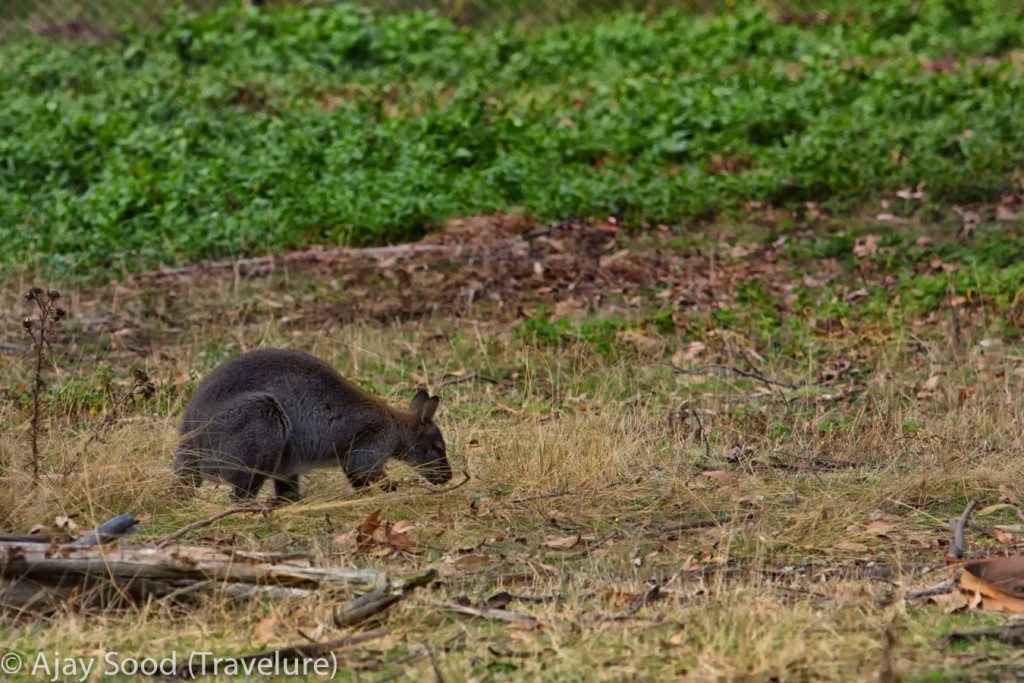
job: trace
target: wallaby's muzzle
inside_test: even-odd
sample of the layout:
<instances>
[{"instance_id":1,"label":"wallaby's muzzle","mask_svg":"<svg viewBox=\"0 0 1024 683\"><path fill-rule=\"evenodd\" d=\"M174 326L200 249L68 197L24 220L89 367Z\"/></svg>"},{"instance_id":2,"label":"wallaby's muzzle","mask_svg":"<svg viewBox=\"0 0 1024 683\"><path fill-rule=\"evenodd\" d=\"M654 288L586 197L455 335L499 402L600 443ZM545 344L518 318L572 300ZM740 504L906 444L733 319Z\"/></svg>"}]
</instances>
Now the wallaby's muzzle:
<instances>
[{"instance_id":1,"label":"wallaby's muzzle","mask_svg":"<svg viewBox=\"0 0 1024 683\"><path fill-rule=\"evenodd\" d=\"M450 481L453 475L450 464L446 459L442 459L426 464L420 468L420 473L430 483L436 485L444 484Z\"/></svg>"}]
</instances>

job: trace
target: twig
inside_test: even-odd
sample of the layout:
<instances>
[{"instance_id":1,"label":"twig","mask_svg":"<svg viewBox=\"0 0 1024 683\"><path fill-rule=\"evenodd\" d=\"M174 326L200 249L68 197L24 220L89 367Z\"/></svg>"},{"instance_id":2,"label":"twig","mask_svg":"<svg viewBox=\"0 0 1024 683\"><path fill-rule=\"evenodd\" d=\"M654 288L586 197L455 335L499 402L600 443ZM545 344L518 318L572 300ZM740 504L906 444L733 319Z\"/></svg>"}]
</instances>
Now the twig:
<instances>
[{"instance_id":1,"label":"twig","mask_svg":"<svg viewBox=\"0 0 1024 683\"><path fill-rule=\"evenodd\" d=\"M597 489L586 488L582 489L570 489L550 492L511 499L505 502L508 504L513 505L535 500L548 499L571 495L577 495L587 493L595 493Z\"/></svg>"},{"instance_id":2,"label":"twig","mask_svg":"<svg viewBox=\"0 0 1024 683\"><path fill-rule=\"evenodd\" d=\"M956 586L952 580L946 580L928 588L909 592L905 594L904 599L908 601L921 599L949 593Z\"/></svg>"},{"instance_id":3,"label":"twig","mask_svg":"<svg viewBox=\"0 0 1024 683\"><path fill-rule=\"evenodd\" d=\"M352 626L361 623L387 609L416 588L431 583L437 576L436 570L431 569L417 573L396 581L387 586L382 586L336 609L333 614L334 624L340 628Z\"/></svg>"},{"instance_id":4,"label":"twig","mask_svg":"<svg viewBox=\"0 0 1024 683\"><path fill-rule=\"evenodd\" d=\"M434 603L434 606L443 610L462 614L475 617L509 622L523 624L532 628L538 625L538 621L536 617L529 615L512 612L500 609L480 609L461 605L454 603Z\"/></svg>"},{"instance_id":5,"label":"twig","mask_svg":"<svg viewBox=\"0 0 1024 683\"><path fill-rule=\"evenodd\" d=\"M570 495L574 495L590 493L595 493L619 486L621 482L616 481L599 488L591 488L567 489L528 496L511 499L503 502L510 505L536 500L548 499Z\"/></svg>"},{"instance_id":6,"label":"twig","mask_svg":"<svg viewBox=\"0 0 1024 683\"><path fill-rule=\"evenodd\" d=\"M32 485L37 485L40 474L39 447L38 443L41 417L42 391L46 384L43 375L43 363L46 350L50 348L50 339L54 332L54 327L65 315L65 310L57 306L56 302L61 298L61 294L57 289L44 290L39 287L32 287L22 296L25 301L34 302L38 310L35 317L27 317L22 320L22 326L30 337L34 356L34 366L32 386L32 412L30 422L31 460Z\"/></svg>"},{"instance_id":7,"label":"twig","mask_svg":"<svg viewBox=\"0 0 1024 683\"><path fill-rule=\"evenodd\" d=\"M470 481L471 477L467 469L462 469L463 479L457 483L444 488L438 489L432 487L428 487L418 483L414 484L416 487L427 489L426 492L420 495L441 495L457 489L463 486Z\"/></svg>"},{"instance_id":8,"label":"twig","mask_svg":"<svg viewBox=\"0 0 1024 683\"><path fill-rule=\"evenodd\" d=\"M223 510L207 518L193 522L173 532L150 543L154 548L161 548L194 530L208 526L222 519L236 514L255 513L269 513L271 507L264 505L249 505L247 506L240 506Z\"/></svg>"},{"instance_id":9,"label":"twig","mask_svg":"<svg viewBox=\"0 0 1024 683\"><path fill-rule=\"evenodd\" d=\"M957 643L967 641L971 641L983 638L993 638L1011 645L1018 646L1024 645L1024 626L1017 624L1011 624L1003 627L972 631L955 631L950 633L946 636L946 640L950 643Z\"/></svg>"},{"instance_id":10,"label":"twig","mask_svg":"<svg viewBox=\"0 0 1024 683\"><path fill-rule=\"evenodd\" d=\"M962 559L964 555L964 535L969 518L977 504L977 501L972 499L968 503L959 519L951 519L950 523L953 533L953 540L948 553L946 557L951 557L956 560Z\"/></svg>"},{"instance_id":11,"label":"twig","mask_svg":"<svg viewBox=\"0 0 1024 683\"><path fill-rule=\"evenodd\" d=\"M742 515L734 515L728 514L720 517L702 518L697 518L683 522L675 526L667 528L660 528L645 532L645 536L668 534L689 531L723 525L733 523L744 522L754 517L754 512L749 512Z\"/></svg>"},{"instance_id":12,"label":"twig","mask_svg":"<svg viewBox=\"0 0 1024 683\"><path fill-rule=\"evenodd\" d=\"M495 378L476 372L472 372L465 375L452 377L441 382L438 389L458 384L478 380L493 384L499 384L499 380Z\"/></svg>"},{"instance_id":13,"label":"twig","mask_svg":"<svg viewBox=\"0 0 1024 683\"><path fill-rule=\"evenodd\" d=\"M701 374L710 369L714 369L727 370L744 377L757 380L761 382L770 388L775 387L780 387L790 389L798 389L799 385L782 382L769 378L755 371L742 369L732 365L715 363L686 369L670 364L667 364L675 373L684 375Z\"/></svg>"},{"instance_id":14,"label":"twig","mask_svg":"<svg viewBox=\"0 0 1024 683\"><path fill-rule=\"evenodd\" d=\"M256 664L265 661L279 661L301 659L314 659L335 651L368 641L381 638L389 633L385 630L378 630L322 643L305 643L237 657L217 659L216 666L222 671L233 663L238 671L257 671ZM197 668L191 661L178 668L177 675L183 678L194 678L199 674L203 674L212 669L213 662L207 662L204 657Z\"/></svg>"},{"instance_id":15,"label":"twig","mask_svg":"<svg viewBox=\"0 0 1024 683\"><path fill-rule=\"evenodd\" d=\"M706 458L711 459L711 445L700 417L696 409L691 409L691 411L697 421L701 437L704 441L706 452Z\"/></svg>"}]
</instances>

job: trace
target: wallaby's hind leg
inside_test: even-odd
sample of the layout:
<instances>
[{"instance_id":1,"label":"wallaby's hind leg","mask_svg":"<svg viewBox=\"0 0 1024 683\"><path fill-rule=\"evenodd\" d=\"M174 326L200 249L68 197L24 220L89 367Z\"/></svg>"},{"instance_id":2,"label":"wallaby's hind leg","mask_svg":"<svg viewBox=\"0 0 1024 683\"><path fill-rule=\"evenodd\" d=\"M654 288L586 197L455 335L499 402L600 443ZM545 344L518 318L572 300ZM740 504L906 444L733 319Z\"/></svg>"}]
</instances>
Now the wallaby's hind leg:
<instances>
[{"instance_id":1,"label":"wallaby's hind leg","mask_svg":"<svg viewBox=\"0 0 1024 683\"><path fill-rule=\"evenodd\" d=\"M274 481L275 497L281 501L295 502L301 498L298 475L285 476L283 475L276 475Z\"/></svg>"},{"instance_id":2,"label":"wallaby's hind leg","mask_svg":"<svg viewBox=\"0 0 1024 683\"><path fill-rule=\"evenodd\" d=\"M232 486L232 496L237 499L248 499L257 495L266 478L278 471L290 433L289 423L277 401L267 393L243 393L226 401L215 414L199 424L197 419L182 427L191 429L185 441L194 460L203 475L222 479ZM179 460L182 464L179 477L191 477L196 468L190 465L187 456Z\"/></svg>"}]
</instances>

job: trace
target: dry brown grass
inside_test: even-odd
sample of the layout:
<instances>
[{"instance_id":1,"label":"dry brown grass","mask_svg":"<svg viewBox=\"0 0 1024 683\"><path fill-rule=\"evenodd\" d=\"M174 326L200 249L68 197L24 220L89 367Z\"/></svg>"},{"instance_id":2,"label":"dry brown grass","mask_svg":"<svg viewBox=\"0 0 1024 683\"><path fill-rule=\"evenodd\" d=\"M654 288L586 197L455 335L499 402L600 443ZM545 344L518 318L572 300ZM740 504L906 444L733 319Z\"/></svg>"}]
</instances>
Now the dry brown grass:
<instances>
[{"instance_id":1,"label":"dry brown grass","mask_svg":"<svg viewBox=\"0 0 1024 683\"><path fill-rule=\"evenodd\" d=\"M948 521L970 499L1017 502L1023 477L1020 361L1014 348L966 349L935 341L922 353L912 340L891 339L858 356L858 393L838 402L823 398L837 388L808 386L781 396L729 374L675 375L663 362L680 341L670 335L647 340L641 354L626 350L609 359L583 346L535 349L498 322L432 319L392 325L324 325L310 330L281 323L284 315L228 329L199 317L176 337L153 340L144 363L162 391L153 402L141 403L89 449L74 477L49 477L33 488L19 467L8 467L0 491L0 533L18 533L69 515L83 528L127 510L147 516L139 541L159 536L229 505L225 489L205 486L197 499L182 503L167 493L177 417L196 377L225 355L261 345L306 347L398 403L417 380L438 387L447 372L478 371L500 376L500 383L466 382L445 388L441 420L455 465L472 473L470 484L439 496L422 487L409 470L395 466L401 489L356 497L338 471L307 476L305 500L270 515L233 517L185 538L189 543L227 543L247 549L308 551L318 562L378 567L395 574L426 567L439 568L441 581L393 608L382 621L390 636L341 654L351 679L372 680L392 673L413 681L431 678L433 667L428 648L445 680L720 680L865 680L884 670L888 625L895 627L894 669L907 677L998 675L1014 662L1012 652L989 644L955 651L941 643L942 633L1001 620L983 613L950 613L945 606L903 601L903 592L939 582ZM270 644L300 642L321 623L324 639L339 635L330 624L330 599L301 602L231 604L217 600L191 610L155 603L99 614L68 609L46 617L9 618L0 627L4 645L24 653L113 651L152 656L203 648L239 654L260 648L259 635L271 632ZM364 552L333 539L379 508L386 519L412 521L419 554ZM98 417L77 403L57 400L42 445L46 472L57 472ZM559 596L549 603L512 602L506 609L537 616L541 626L531 630L447 613L436 606L464 596L476 603L503 589L518 595ZM4 404L0 463L18 463L26 448L23 408ZM62 382L97 377L84 334L64 341L78 361L65 369ZM817 369L803 361L779 359L759 369L770 376L812 380ZM233 289L219 304L197 301L194 306L240 306L276 292L253 285ZM26 373L16 353L6 355L2 383L16 387ZM971 534L971 552L1013 551L1013 545ZM1018 523L1005 511L977 519L979 527ZM727 521L694 530L675 530L680 524L718 516ZM557 549L544 543L579 534L577 546ZM661 586L658 600L638 604L653 581ZM835 355L855 350L853 340L829 343ZM876 519L892 526L882 536L864 530ZM698 410L711 446L706 447L690 410ZM933 373L943 378L934 391L917 396ZM105 351L111 366L135 358ZM747 448L738 460L726 456L734 444ZM961 386L977 389L962 402Z\"/></svg>"}]
</instances>

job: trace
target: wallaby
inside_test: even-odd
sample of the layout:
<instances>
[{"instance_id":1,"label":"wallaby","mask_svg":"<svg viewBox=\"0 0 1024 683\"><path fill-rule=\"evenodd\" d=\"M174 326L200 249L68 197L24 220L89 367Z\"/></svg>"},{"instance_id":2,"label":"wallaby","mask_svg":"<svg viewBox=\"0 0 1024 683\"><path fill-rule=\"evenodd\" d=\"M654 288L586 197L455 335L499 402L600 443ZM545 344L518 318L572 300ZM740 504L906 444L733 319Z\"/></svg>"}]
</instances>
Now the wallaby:
<instances>
[{"instance_id":1,"label":"wallaby","mask_svg":"<svg viewBox=\"0 0 1024 683\"><path fill-rule=\"evenodd\" d=\"M254 498L267 478L273 478L276 497L296 501L300 496L299 475L314 468L340 466L355 489L362 489L383 478L385 461L391 457L415 467L431 484L448 483L452 475L443 437L433 418L440 399L420 389L412 400L409 412L394 409L343 378L333 367L312 355L295 350L269 349L247 352L219 365L201 382L185 411L174 469L185 486L198 486L204 477L222 479L231 485L234 499Z\"/></svg>"}]
</instances>

